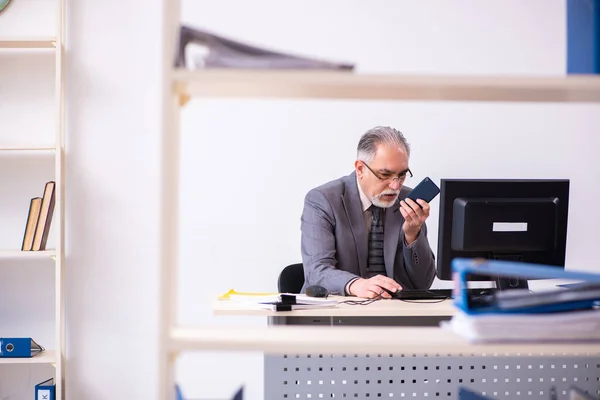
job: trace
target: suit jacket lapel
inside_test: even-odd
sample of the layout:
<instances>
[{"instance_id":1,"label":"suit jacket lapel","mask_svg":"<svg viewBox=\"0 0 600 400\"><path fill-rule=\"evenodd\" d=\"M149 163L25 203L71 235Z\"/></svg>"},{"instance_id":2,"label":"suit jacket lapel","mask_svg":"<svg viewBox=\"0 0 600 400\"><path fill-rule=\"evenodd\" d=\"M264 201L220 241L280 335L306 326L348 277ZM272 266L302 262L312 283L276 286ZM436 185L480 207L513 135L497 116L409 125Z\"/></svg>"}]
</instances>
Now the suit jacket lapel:
<instances>
[{"instance_id":1,"label":"suit jacket lapel","mask_svg":"<svg viewBox=\"0 0 600 400\"><path fill-rule=\"evenodd\" d=\"M342 201L346 215L350 223L354 239L358 257L359 269L361 276L366 276L367 270L367 255L368 251L367 234L364 221L362 207L356 179L356 173L354 172L346 178L345 192L342 196Z\"/></svg>"},{"instance_id":2,"label":"suit jacket lapel","mask_svg":"<svg viewBox=\"0 0 600 400\"><path fill-rule=\"evenodd\" d=\"M394 269L395 259L400 233L404 219L399 211L393 212L398 208L398 204L393 204L395 205L386 209L386 213L384 225L384 256L386 271L388 277L394 277Z\"/></svg>"}]
</instances>

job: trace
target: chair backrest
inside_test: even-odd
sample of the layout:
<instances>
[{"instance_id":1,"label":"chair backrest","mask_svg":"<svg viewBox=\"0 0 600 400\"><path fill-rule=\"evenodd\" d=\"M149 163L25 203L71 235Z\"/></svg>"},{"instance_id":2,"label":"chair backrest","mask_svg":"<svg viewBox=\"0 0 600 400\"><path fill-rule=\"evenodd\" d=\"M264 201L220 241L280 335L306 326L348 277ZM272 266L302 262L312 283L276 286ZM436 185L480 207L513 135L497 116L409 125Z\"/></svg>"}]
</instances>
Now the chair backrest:
<instances>
[{"instance_id":1,"label":"chair backrest","mask_svg":"<svg viewBox=\"0 0 600 400\"><path fill-rule=\"evenodd\" d=\"M303 267L302 263L298 263L289 265L284 268L279 275L277 284L279 293L300 293L305 280L304 275Z\"/></svg>"}]
</instances>

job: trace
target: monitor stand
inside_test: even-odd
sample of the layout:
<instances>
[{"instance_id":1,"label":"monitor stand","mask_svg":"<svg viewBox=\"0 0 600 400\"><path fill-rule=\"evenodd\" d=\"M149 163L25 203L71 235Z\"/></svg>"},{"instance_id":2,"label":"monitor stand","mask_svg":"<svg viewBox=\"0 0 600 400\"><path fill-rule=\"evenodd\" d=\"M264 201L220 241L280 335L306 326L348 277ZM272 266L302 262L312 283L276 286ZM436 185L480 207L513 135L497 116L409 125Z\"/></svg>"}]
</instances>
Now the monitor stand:
<instances>
[{"instance_id":1,"label":"monitor stand","mask_svg":"<svg viewBox=\"0 0 600 400\"><path fill-rule=\"evenodd\" d=\"M515 277L498 277L495 282L498 290L523 289L527 289L529 288L527 279ZM493 259L497 260L517 262L522 262L523 260L520 255L505 255L493 255Z\"/></svg>"},{"instance_id":2,"label":"monitor stand","mask_svg":"<svg viewBox=\"0 0 600 400\"><path fill-rule=\"evenodd\" d=\"M498 290L522 289L527 289L529 288L527 280L522 278L512 277L498 277L495 283Z\"/></svg>"}]
</instances>

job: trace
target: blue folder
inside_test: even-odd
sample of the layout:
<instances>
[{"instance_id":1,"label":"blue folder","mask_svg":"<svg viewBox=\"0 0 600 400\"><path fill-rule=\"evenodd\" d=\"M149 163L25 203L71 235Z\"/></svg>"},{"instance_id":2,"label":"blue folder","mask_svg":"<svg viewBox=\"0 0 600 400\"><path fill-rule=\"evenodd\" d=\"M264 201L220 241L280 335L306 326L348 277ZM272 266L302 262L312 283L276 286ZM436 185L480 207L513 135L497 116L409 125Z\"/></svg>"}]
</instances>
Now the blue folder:
<instances>
[{"instance_id":1,"label":"blue folder","mask_svg":"<svg viewBox=\"0 0 600 400\"><path fill-rule=\"evenodd\" d=\"M234 395L235 396L231 399L234 400L243 400L244 388L242 385ZM177 383L175 386L176 398L176 400L185 400L181 389L179 385ZM36 398L36 400L40 400L38 399Z\"/></svg>"},{"instance_id":2,"label":"blue folder","mask_svg":"<svg viewBox=\"0 0 600 400\"><path fill-rule=\"evenodd\" d=\"M469 389L463 387L459 387L458 395L458 399L461 400L491 400L491 398L481 395Z\"/></svg>"},{"instance_id":3,"label":"blue folder","mask_svg":"<svg viewBox=\"0 0 600 400\"><path fill-rule=\"evenodd\" d=\"M566 0L567 22L567 74L600 74L600 0Z\"/></svg>"},{"instance_id":4,"label":"blue folder","mask_svg":"<svg viewBox=\"0 0 600 400\"><path fill-rule=\"evenodd\" d=\"M179 385L177 383L175 386L176 398L176 400L185 400L181 389Z\"/></svg>"},{"instance_id":5,"label":"blue folder","mask_svg":"<svg viewBox=\"0 0 600 400\"><path fill-rule=\"evenodd\" d=\"M600 305L600 274L571 271L567 271L556 266L507 261L457 258L452 261L453 278L454 282L453 296L455 306L468 314L501 313L538 313L559 312L595 308ZM520 293L509 291L503 295L499 292L493 295L475 299L468 294L468 283L472 274L481 277L489 277L491 281L498 277L513 277L527 279L556 279L581 281L581 283L570 288L561 288L554 291L539 293L526 292Z\"/></svg>"},{"instance_id":6,"label":"blue folder","mask_svg":"<svg viewBox=\"0 0 600 400\"><path fill-rule=\"evenodd\" d=\"M14 358L33 357L45 350L45 349L31 338L4 338L0 337L0 357Z\"/></svg>"},{"instance_id":7,"label":"blue folder","mask_svg":"<svg viewBox=\"0 0 600 400\"><path fill-rule=\"evenodd\" d=\"M35 400L55 400L55 387L54 378L52 378L35 385Z\"/></svg>"}]
</instances>

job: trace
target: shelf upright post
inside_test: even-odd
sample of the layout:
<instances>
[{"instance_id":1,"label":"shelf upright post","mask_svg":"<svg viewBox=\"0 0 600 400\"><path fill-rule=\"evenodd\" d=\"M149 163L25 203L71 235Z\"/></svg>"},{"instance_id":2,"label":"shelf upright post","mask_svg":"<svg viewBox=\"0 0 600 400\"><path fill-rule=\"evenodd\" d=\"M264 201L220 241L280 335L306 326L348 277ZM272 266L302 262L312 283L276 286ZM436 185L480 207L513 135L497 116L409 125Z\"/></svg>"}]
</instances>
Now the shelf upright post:
<instances>
[{"instance_id":1,"label":"shelf upright post","mask_svg":"<svg viewBox=\"0 0 600 400\"><path fill-rule=\"evenodd\" d=\"M65 255L64 247L65 235L64 231L65 225L65 164L64 160L65 130L65 74L64 67L65 45L65 18L66 0L57 0L56 36L55 41L55 105L56 109L55 116L55 178L56 188L55 193L57 206L54 212L54 218L56 225L55 274L55 344L56 352L55 377L56 389L55 398L62 400L66 398L65 381L66 318Z\"/></svg>"},{"instance_id":2,"label":"shelf upright post","mask_svg":"<svg viewBox=\"0 0 600 400\"><path fill-rule=\"evenodd\" d=\"M177 281L179 266L179 259L178 255L179 243L179 157L180 142L179 121L179 98L174 89L174 61L176 44L179 32L180 10L179 0L163 0L162 43L162 62L161 66L162 80L162 135L161 178L160 231L161 235L160 274L160 284L159 353L159 399L174 400L175 396L175 382L174 371L175 355L172 351L170 340L171 331L177 320Z\"/></svg>"}]
</instances>

